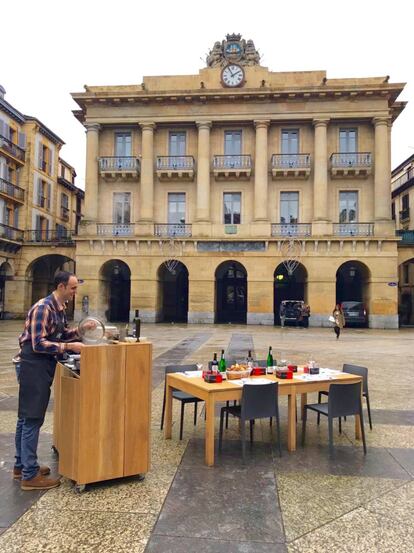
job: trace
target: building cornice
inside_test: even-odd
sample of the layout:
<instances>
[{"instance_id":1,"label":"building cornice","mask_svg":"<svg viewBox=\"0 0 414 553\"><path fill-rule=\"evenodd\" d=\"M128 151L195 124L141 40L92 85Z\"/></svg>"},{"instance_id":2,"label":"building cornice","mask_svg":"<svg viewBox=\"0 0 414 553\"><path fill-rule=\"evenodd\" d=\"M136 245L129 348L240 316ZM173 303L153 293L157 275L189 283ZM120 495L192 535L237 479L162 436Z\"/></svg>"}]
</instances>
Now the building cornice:
<instances>
[{"instance_id":1,"label":"building cornice","mask_svg":"<svg viewBox=\"0 0 414 553\"><path fill-rule=\"evenodd\" d=\"M22 114L7 102L4 98L0 98L0 110L5 112L13 119L17 122L21 124L25 124L25 118L23 114Z\"/></svg>"},{"instance_id":2,"label":"building cornice","mask_svg":"<svg viewBox=\"0 0 414 553\"><path fill-rule=\"evenodd\" d=\"M26 118L26 122L34 122L38 125L39 129L39 132L42 134L52 142L55 144L64 145L65 143L59 136L54 133L47 127L38 119L35 117L27 115L23 116Z\"/></svg>"}]
</instances>

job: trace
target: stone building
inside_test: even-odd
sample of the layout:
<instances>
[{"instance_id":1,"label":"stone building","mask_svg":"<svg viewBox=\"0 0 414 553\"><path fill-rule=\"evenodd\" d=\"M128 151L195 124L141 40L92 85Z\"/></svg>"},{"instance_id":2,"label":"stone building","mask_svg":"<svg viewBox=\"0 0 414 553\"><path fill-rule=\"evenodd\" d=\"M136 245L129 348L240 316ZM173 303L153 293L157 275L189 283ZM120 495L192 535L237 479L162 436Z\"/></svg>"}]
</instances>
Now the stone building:
<instances>
[{"instance_id":1,"label":"stone building","mask_svg":"<svg viewBox=\"0 0 414 553\"><path fill-rule=\"evenodd\" d=\"M80 109L74 113L87 131L85 213L76 242L77 273L85 280L83 309L112 320L126 320L137 307L145 321L170 321L278 324L279 303L284 299L303 299L311 306L311 325L329 325L328 318L336 301L355 300L366 303L370 327L391 328L398 327L398 289L387 284L398 280L397 241L391 213L390 182L390 149L392 124L405 105L397 100L405 84L389 82L389 77L330 79L324 71L274 72L260 65L260 56L252 41L246 41L239 35L227 35L226 40L215 43L203 67L197 74L145 77L140 85L116 86L86 86L83 92L72 94ZM284 262L291 257L297 265L291 276Z\"/></svg>"},{"instance_id":2,"label":"stone building","mask_svg":"<svg viewBox=\"0 0 414 553\"><path fill-rule=\"evenodd\" d=\"M398 244L399 286L399 323L403 326L407 325L411 326L414 325L414 219L410 205L414 206L414 154L403 162L392 171L391 185L392 189L392 218L396 221L397 235L401 238Z\"/></svg>"},{"instance_id":3,"label":"stone building","mask_svg":"<svg viewBox=\"0 0 414 553\"><path fill-rule=\"evenodd\" d=\"M24 115L6 101L4 88L0 87L0 317L22 317L33 302L45 295L52 289L54 275L59 268L73 269L75 261L75 245L73 234L80 219L84 192L75 186L74 181L76 174L74 168L58 156L64 141L35 117Z\"/></svg>"}]
</instances>

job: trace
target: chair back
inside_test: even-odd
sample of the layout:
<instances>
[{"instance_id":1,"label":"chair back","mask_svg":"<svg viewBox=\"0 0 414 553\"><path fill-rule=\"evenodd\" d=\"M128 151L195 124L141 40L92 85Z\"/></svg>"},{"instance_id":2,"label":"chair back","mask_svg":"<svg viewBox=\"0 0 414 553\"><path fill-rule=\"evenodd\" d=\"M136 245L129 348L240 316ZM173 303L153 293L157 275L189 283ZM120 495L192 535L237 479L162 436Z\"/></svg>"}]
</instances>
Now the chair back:
<instances>
[{"instance_id":1,"label":"chair back","mask_svg":"<svg viewBox=\"0 0 414 553\"><path fill-rule=\"evenodd\" d=\"M178 365L179 364L175 365L169 365L165 366L165 375L169 373L181 372L186 371L197 371L198 369L196 364Z\"/></svg>"},{"instance_id":2,"label":"chair back","mask_svg":"<svg viewBox=\"0 0 414 553\"><path fill-rule=\"evenodd\" d=\"M364 394L368 393L368 370L366 367L348 364L344 364L343 367L343 372L349 373L350 374L354 374L362 377L363 381L363 392Z\"/></svg>"},{"instance_id":3,"label":"chair back","mask_svg":"<svg viewBox=\"0 0 414 553\"><path fill-rule=\"evenodd\" d=\"M339 417L357 414L360 414L361 404L361 383L355 383L351 384L333 384L329 387L328 404L328 411L330 416L335 417Z\"/></svg>"},{"instance_id":4,"label":"chair back","mask_svg":"<svg viewBox=\"0 0 414 553\"><path fill-rule=\"evenodd\" d=\"M273 382L275 383L253 385L245 384L243 387L241 403L241 417L244 419L251 419L272 417L278 415L278 382Z\"/></svg>"}]
</instances>

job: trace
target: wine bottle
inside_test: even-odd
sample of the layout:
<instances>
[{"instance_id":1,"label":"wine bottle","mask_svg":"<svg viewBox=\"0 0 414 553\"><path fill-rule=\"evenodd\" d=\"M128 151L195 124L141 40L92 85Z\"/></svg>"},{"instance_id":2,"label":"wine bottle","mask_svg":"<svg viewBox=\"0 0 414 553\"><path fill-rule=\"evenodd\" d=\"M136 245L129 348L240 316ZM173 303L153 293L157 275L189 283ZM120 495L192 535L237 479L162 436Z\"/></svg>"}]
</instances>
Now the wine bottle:
<instances>
[{"instance_id":1,"label":"wine bottle","mask_svg":"<svg viewBox=\"0 0 414 553\"><path fill-rule=\"evenodd\" d=\"M214 353L213 357L213 361L211 363L211 372L216 373L218 372L219 365L218 367L217 353Z\"/></svg>"},{"instance_id":2,"label":"wine bottle","mask_svg":"<svg viewBox=\"0 0 414 553\"><path fill-rule=\"evenodd\" d=\"M225 349L221 350L221 356L218 369L219 369L219 372L222 373L226 372L226 363L224 355L224 350Z\"/></svg>"},{"instance_id":3,"label":"wine bottle","mask_svg":"<svg viewBox=\"0 0 414 553\"><path fill-rule=\"evenodd\" d=\"M266 364L268 368L271 367L273 367L274 364L272 352L272 346L269 346L269 350L268 352ZM269 368L268 371L266 372L269 372Z\"/></svg>"},{"instance_id":4,"label":"wine bottle","mask_svg":"<svg viewBox=\"0 0 414 553\"><path fill-rule=\"evenodd\" d=\"M141 341L140 340L140 333L141 321L139 317L139 311L137 308L135 311L134 323L135 329L135 337L137 342Z\"/></svg>"}]
</instances>

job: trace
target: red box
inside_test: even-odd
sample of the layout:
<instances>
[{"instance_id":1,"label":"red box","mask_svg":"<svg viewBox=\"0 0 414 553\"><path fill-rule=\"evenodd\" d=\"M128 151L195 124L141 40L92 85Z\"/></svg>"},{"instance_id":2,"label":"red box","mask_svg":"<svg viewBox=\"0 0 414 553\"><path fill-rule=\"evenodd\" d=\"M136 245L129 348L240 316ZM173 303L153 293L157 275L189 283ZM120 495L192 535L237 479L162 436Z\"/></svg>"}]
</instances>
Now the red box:
<instances>
[{"instance_id":1,"label":"red box","mask_svg":"<svg viewBox=\"0 0 414 553\"><path fill-rule=\"evenodd\" d=\"M277 370L276 371L276 377L282 379L293 379L293 372L286 369L279 369Z\"/></svg>"},{"instance_id":2,"label":"red box","mask_svg":"<svg viewBox=\"0 0 414 553\"><path fill-rule=\"evenodd\" d=\"M297 365L288 365L287 368L288 370L293 372L297 372Z\"/></svg>"},{"instance_id":3,"label":"red box","mask_svg":"<svg viewBox=\"0 0 414 553\"><path fill-rule=\"evenodd\" d=\"M266 368L264 367L253 367L252 369L251 376L256 376L265 375L266 373Z\"/></svg>"},{"instance_id":4,"label":"red box","mask_svg":"<svg viewBox=\"0 0 414 553\"><path fill-rule=\"evenodd\" d=\"M221 374L219 373L209 373L204 376L204 381L208 383L222 383L223 379Z\"/></svg>"}]
</instances>

